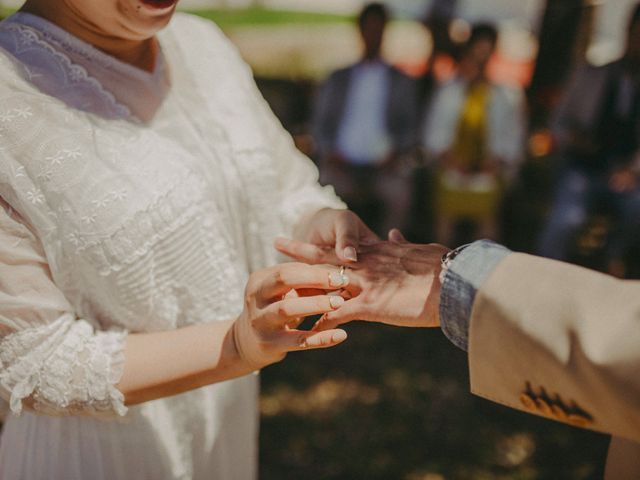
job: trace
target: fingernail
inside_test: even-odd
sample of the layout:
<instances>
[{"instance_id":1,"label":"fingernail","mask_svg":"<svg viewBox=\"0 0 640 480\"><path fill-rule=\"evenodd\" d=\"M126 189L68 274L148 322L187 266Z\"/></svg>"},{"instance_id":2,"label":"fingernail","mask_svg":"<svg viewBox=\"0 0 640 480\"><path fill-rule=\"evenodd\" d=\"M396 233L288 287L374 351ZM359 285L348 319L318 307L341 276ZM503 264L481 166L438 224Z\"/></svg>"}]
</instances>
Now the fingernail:
<instances>
[{"instance_id":1,"label":"fingernail","mask_svg":"<svg viewBox=\"0 0 640 480\"><path fill-rule=\"evenodd\" d=\"M331 287L341 287L347 285L349 281L348 277L346 275L338 273L331 273L329 276L329 282Z\"/></svg>"},{"instance_id":2,"label":"fingernail","mask_svg":"<svg viewBox=\"0 0 640 480\"><path fill-rule=\"evenodd\" d=\"M347 337L347 333L343 330L339 330L332 334L332 343L336 343L344 341Z\"/></svg>"},{"instance_id":3,"label":"fingernail","mask_svg":"<svg viewBox=\"0 0 640 480\"><path fill-rule=\"evenodd\" d=\"M332 308L336 309L343 305L345 301L342 297L338 296L330 296L329 298L330 304Z\"/></svg>"},{"instance_id":4,"label":"fingernail","mask_svg":"<svg viewBox=\"0 0 640 480\"><path fill-rule=\"evenodd\" d=\"M351 247L346 247L343 252L345 258L352 261L356 262L357 260L357 253L355 248L350 246Z\"/></svg>"}]
</instances>

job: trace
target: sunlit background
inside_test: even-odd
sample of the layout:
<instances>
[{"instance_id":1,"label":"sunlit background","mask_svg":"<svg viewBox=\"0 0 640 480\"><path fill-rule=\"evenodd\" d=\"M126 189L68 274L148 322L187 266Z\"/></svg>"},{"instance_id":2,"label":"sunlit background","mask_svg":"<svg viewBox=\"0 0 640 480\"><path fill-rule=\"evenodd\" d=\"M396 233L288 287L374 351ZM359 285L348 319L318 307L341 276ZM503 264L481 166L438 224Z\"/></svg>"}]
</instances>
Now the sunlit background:
<instances>
[{"instance_id":1,"label":"sunlit background","mask_svg":"<svg viewBox=\"0 0 640 480\"><path fill-rule=\"evenodd\" d=\"M261 451L260 467L262 480L315 479L431 480L466 479L556 480L601 478L608 438L516 412L474 397L469 393L466 355L454 347L436 331L395 329L358 323L349 327L349 342L331 351L289 355L286 361L263 371ZM227 33L254 71L261 89L302 150L313 155L312 139L308 138L308 123L314 94L320 81L333 70L358 60L361 47L353 19L364 2L360 0L182 0L180 8L213 20ZM544 10L563 0L459 0L452 14L451 36L463 41L471 24L480 20L496 22L501 34L498 50L489 73L501 82L528 88L531 82L537 57ZM548 144L542 119L539 130L531 131L529 161L524 167L520 190L512 194L510 223L519 232L504 239L511 247L527 251L549 200ZM384 57L415 77L423 72L432 48L431 38L422 21L435 3L428 0L389 0L395 16L386 37ZM586 1L581 4L589 23L577 41L585 59L597 65L608 62L622 54L628 13L636 2L632 0ZM15 0L0 0L0 13L8 14L22 3ZM446 64L441 66L441 76L449 74Z\"/></svg>"},{"instance_id":2,"label":"sunlit background","mask_svg":"<svg viewBox=\"0 0 640 480\"><path fill-rule=\"evenodd\" d=\"M361 0L182 0L179 6L181 10L194 11L218 21L240 49L257 74L276 77L315 78L323 76L336 67L354 61L359 55L357 32L349 21L365 2ZM462 21L456 24L459 33L464 34L465 22L488 20L498 22L501 32L500 53L504 59L519 63L531 62L537 50L536 39L545 0L458 0L454 16ZM392 7L398 21L393 25L388 35L385 56L394 63L400 64L413 71L419 71L430 49L430 40L419 23L432 6L433 0L391 0L385 3ZM626 16L634 1L630 0L590 0L596 9L592 38L588 53L589 59L598 65L619 56L623 47ZM0 8L7 10L19 7L21 0L0 0Z\"/></svg>"}]
</instances>

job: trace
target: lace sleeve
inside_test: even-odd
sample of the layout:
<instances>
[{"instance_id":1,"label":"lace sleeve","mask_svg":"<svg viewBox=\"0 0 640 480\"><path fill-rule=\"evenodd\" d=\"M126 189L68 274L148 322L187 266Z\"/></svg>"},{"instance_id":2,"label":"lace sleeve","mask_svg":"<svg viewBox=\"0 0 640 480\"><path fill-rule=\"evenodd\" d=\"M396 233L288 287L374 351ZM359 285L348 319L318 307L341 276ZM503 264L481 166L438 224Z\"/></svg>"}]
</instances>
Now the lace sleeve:
<instances>
[{"instance_id":1,"label":"lace sleeve","mask_svg":"<svg viewBox=\"0 0 640 480\"><path fill-rule=\"evenodd\" d=\"M318 170L310 159L297 150L291 137L274 114L256 86L251 69L242 58L238 50L218 27L212 22L189 14L177 13L172 22L172 38L179 46L182 57L191 72L190 76L210 105L211 109L224 123L226 133L231 139L240 163L251 169L246 175L253 177L254 185L268 177L261 188L252 187L252 196L259 197L264 191L265 195L257 206L258 211L264 209L264 198L275 199L277 203L268 205L277 219L282 220L282 230L278 229L278 234L290 235L296 225L308 215L322 208L347 208L330 186L322 187L318 182ZM255 175L255 169L268 169L268 175ZM248 151L251 158L246 162L241 159ZM263 240L270 235L261 232ZM275 185L271 181L272 173L275 179ZM267 153L263 163L262 153ZM266 145L268 152L262 150Z\"/></svg>"},{"instance_id":2,"label":"lace sleeve","mask_svg":"<svg viewBox=\"0 0 640 480\"><path fill-rule=\"evenodd\" d=\"M240 82L245 86L245 90L252 105L252 110L257 115L260 125L267 137L272 150L272 158L277 177L279 181L278 185L280 202L278 206L280 216L283 220L286 229L290 232L300 221L319 210L325 208L346 209L346 205L336 194L332 186L321 186L318 181L319 177L318 169L312 161L297 149L292 138L275 115L257 87L251 69L241 58L235 47L231 47L231 53L239 70Z\"/></svg>"},{"instance_id":3,"label":"lace sleeve","mask_svg":"<svg viewBox=\"0 0 640 480\"><path fill-rule=\"evenodd\" d=\"M53 282L41 244L20 217L0 198L0 394L9 401L13 413L20 413L24 407L51 415L87 414L96 415L125 415L124 397L116 387L122 374L124 361L123 354L126 331L95 331L90 323L76 317L70 304Z\"/></svg>"}]
</instances>

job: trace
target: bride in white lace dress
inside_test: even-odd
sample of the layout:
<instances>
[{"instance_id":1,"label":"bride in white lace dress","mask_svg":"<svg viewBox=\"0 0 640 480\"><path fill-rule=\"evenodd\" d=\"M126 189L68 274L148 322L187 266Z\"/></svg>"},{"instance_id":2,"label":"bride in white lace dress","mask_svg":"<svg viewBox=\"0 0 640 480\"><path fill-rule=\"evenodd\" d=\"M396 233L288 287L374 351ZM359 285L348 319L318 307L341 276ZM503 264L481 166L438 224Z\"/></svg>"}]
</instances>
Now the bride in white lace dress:
<instances>
[{"instance_id":1,"label":"bride in white lace dress","mask_svg":"<svg viewBox=\"0 0 640 480\"><path fill-rule=\"evenodd\" d=\"M348 280L333 266L277 265L272 240L281 233L334 249L343 262L354 261L359 240L372 235L329 189L318 186L315 166L299 153L265 104L238 53L213 24L183 14L172 18L176 0L28 0L22 11L0 23L0 393L10 408L0 439L0 477L8 479L251 479L256 477L258 379L251 372L282 359L288 351L336 345L346 337L342 330L318 333L296 331L299 317L340 308L340 301L324 294ZM282 296L297 287L317 289L312 297Z\"/></svg>"}]
</instances>

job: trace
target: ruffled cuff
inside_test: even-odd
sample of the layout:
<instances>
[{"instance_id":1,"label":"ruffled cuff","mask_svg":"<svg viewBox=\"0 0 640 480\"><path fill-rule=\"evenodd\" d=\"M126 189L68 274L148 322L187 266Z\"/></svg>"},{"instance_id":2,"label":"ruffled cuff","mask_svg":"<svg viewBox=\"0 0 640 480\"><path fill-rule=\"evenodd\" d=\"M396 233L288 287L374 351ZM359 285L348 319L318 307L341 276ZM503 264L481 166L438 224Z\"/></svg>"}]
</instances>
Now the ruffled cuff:
<instances>
[{"instance_id":1,"label":"ruffled cuff","mask_svg":"<svg viewBox=\"0 0 640 480\"><path fill-rule=\"evenodd\" d=\"M10 410L18 415L25 405L38 412L50 415L75 415L122 416L127 413L123 394L116 388L122 377L124 366L124 344L128 333L121 331L95 332L87 321L63 318L46 326L24 330L5 337L0 344L0 385L5 395L9 397Z\"/></svg>"}]
</instances>

